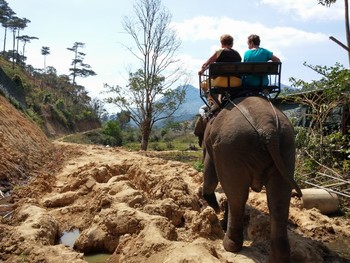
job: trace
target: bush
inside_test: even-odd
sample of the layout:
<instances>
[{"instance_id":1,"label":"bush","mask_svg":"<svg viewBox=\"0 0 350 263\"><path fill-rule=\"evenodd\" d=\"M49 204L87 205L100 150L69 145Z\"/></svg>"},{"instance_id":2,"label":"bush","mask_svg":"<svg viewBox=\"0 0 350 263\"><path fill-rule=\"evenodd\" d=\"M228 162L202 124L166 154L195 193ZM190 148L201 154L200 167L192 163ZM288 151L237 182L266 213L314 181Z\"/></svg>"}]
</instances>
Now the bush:
<instances>
[{"instance_id":1,"label":"bush","mask_svg":"<svg viewBox=\"0 0 350 263\"><path fill-rule=\"evenodd\" d=\"M30 117L29 118L39 125L41 127L45 126L44 125L44 121L37 112L36 113L33 109L29 108L30 109L26 110L26 115Z\"/></svg>"},{"instance_id":2,"label":"bush","mask_svg":"<svg viewBox=\"0 0 350 263\"><path fill-rule=\"evenodd\" d=\"M102 142L100 142L104 145L115 146L121 146L122 144L122 142L120 138L116 138L108 135L104 135L103 138Z\"/></svg>"},{"instance_id":3,"label":"bush","mask_svg":"<svg viewBox=\"0 0 350 263\"><path fill-rule=\"evenodd\" d=\"M169 130L165 128L164 127L161 131L161 137L163 137L169 133Z\"/></svg>"},{"instance_id":4,"label":"bush","mask_svg":"<svg viewBox=\"0 0 350 263\"><path fill-rule=\"evenodd\" d=\"M114 121L109 121L105 123L103 129L103 133L110 137L106 137L109 145L115 146L119 146L122 145L122 133L118 122Z\"/></svg>"},{"instance_id":5,"label":"bush","mask_svg":"<svg viewBox=\"0 0 350 263\"><path fill-rule=\"evenodd\" d=\"M150 146L152 150L157 151L164 151L164 147L162 147L159 143L155 142L156 143L152 143Z\"/></svg>"},{"instance_id":6,"label":"bush","mask_svg":"<svg viewBox=\"0 0 350 263\"><path fill-rule=\"evenodd\" d=\"M115 138L111 136L105 134L101 128L93 130L92 130L82 133L78 133L67 136L64 139L65 142L69 142L85 144L110 145L108 146L121 146L121 142L120 138Z\"/></svg>"},{"instance_id":7,"label":"bush","mask_svg":"<svg viewBox=\"0 0 350 263\"><path fill-rule=\"evenodd\" d=\"M18 74L15 74L12 78L12 80L15 84L16 85L19 87L23 88L22 79Z\"/></svg>"},{"instance_id":8,"label":"bush","mask_svg":"<svg viewBox=\"0 0 350 263\"><path fill-rule=\"evenodd\" d=\"M175 147L172 142L166 142L166 148L170 150L173 150Z\"/></svg>"},{"instance_id":9,"label":"bush","mask_svg":"<svg viewBox=\"0 0 350 263\"><path fill-rule=\"evenodd\" d=\"M62 111L66 108L65 107L64 103L62 99L60 99L56 101L56 108L60 110L61 111Z\"/></svg>"},{"instance_id":10,"label":"bush","mask_svg":"<svg viewBox=\"0 0 350 263\"><path fill-rule=\"evenodd\" d=\"M10 96L8 99L9 101L16 109L24 111L23 110L23 109L19 102L19 101L14 98Z\"/></svg>"},{"instance_id":11,"label":"bush","mask_svg":"<svg viewBox=\"0 0 350 263\"><path fill-rule=\"evenodd\" d=\"M330 166L336 167L340 169L345 173L343 174L348 174L349 172L350 158L350 136L348 135L341 135L341 133L340 132L336 132L328 135L325 138L325 156L326 156L329 163L326 163Z\"/></svg>"},{"instance_id":12,"label":"bush","mask_svg":"<svg viewBox=\"0 0 350 263\"><path fill-rule=\"evenodd\" d=\"M195 167L193 168L199 172L203 172L204 170L204 165L202 161L196 161L193 166Z\"/></svg>"},{"instance_id":13,"label":"bush","mask_svg":"<svg viewBox=\"0 0 350 263\"><path fill-rule=\"evenodd\" d=\"M295 140L298 151L299 158L302 158L303 170L307 173L312 173L320 169L319 164L336 170L341 173L348 174L350 170L350 135L343 135L339 132L335 132L327 135L322 136L316 133L311 133L308 129L300 127L295 127L296 135Z\"/></svg>"},{"instance_id":14,"label":"bush","mask_svg":"<svg viewBox=\"0 0 350 263\"><path fill-rule=\"evenodd\" d=\"M59 109L56 106L50 105L51 111L54 118L57 121L64 126L64 127L69 128L69 123L64 113Z\"/></svg>"},{"instance_id":15,"label":"bush","mask_svg":"<svg viewBox=\"0 0 350 263\"><path fill-rule=\"evenodd\" d=\"M138 142L138 137L140 137L136 134L135 133L135 132L131 130L127 130L129 131L124 132L122 138L123 136L123 141L128 142Z\"/></svg>"},{"instance_id":16,"label":"bush","mask_svg":"<svg viewBox=\"0 0 350 263\"><path fill-rule=\"evenodd\" d=\"M150 142L160 142L161 140L161 138L159 134L152 134L150 138Z\"/></svg>"}]
</instances>

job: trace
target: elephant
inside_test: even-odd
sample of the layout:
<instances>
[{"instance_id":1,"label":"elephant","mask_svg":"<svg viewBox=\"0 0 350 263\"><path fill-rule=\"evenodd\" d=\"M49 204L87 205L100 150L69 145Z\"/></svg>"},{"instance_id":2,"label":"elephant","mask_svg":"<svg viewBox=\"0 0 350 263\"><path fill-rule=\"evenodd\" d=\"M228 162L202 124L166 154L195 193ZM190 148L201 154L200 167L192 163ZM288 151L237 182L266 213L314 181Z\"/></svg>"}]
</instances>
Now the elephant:
<instances>
[{"instance_id":1,"label":"elephant","mask_svg":"<svg viewBox=\"0 0 350 263\"><path fill-rule=\"evenodd\" d=\"M207 119L199 117L197 121L194 133L199 138L199 143L203 150L203 159L204 167L201 194L208 204L218 211L219 207L215 194L216 187L220 184L227 198L227 225L223 243L225 250L232 252L239 252L243 246L243 232L245 207L249 194L249 188L259 193L265 185L270 217L270 250L267 262L276 263L290 263L290 247L287 232L290 200L293 188L297 191L297 196L302 197L301 191L294 179L295 161L295 140L294 129L286 115L274 106L269 99L262 96L247 96L233 99L217 113L214 113L212 117Z\"/></svg>"}]
</instances>

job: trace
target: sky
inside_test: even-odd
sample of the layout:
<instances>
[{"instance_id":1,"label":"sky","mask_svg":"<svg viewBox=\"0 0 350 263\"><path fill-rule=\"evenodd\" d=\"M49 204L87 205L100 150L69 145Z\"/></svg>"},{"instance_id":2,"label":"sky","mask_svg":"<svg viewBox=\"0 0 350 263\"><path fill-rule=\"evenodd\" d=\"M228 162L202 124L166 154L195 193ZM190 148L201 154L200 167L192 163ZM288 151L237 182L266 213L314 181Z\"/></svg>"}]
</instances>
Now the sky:
<instances>
[{"instance_id":1,"label":"sky","mask_svg":"<svg viewBox=\"0 0 350 263\"><path fill-rule=\"evenodd\" d=\"M339 0L330 7L319 5L317 0L255 0L245 1L233 0L215 4L210 0L162 0L162 4L172 16L172 26L181 42L177 55L186 68L191 77L190 84L198 88L198 71L203 63L220 47L219 37L223 34L231 34L234 38L234 48L243 56L247 48L247 37L251 34L258 34L261 39L261 46L273 52L282 62L282 83L288 85L290 76L307 81L320 79L321 76L302 64L306 62L312 65L333 66L338 62L348 68L349 64L346 50L328 38L332 36L345 44L344 1ZM44 69L44 57L41 53L41 48L45 46L50 48L50 54L46 56L46 66L53 66L59 75L69 73L69 68L73 58L73 52L68 50L78 41L86 44L80 51L85 53L84 62L90 65L97 75L84 78L77 78L76 82L85 87L91 97L103 98L104 84L126 86L129 71L134 72L141 66L128 49L135 47L134 40L123 30L122 22L125 17L135 17L134 6L136 0L6 0L18 17L27 19L31 21L21 34L40 38L27 43L25 50L26 63L38 69ZM11 49L13 43L8 39L7 49ZM0 34L1 44L5 34ZM109 111L114 111L112 106Z\"/></svg>"}]
</instances>

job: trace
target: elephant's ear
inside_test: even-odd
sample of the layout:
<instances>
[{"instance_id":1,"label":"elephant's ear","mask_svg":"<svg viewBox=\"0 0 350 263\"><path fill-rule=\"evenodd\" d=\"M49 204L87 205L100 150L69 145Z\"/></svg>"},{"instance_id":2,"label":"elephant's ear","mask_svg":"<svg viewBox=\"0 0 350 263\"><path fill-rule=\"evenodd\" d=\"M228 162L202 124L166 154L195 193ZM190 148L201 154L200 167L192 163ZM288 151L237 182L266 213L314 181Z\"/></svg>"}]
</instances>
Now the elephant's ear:
<instances>
[{"instance_id":1,"label":"elephant's ear","mask_svg":"<svg viewBox=\"0 0 350 263\"><path fill-rule=\"evenodd\" d=\"M194 135L198 137L199 145L201 148L204 136L205 129L207 124L207 120L203 119L202 117L198 117L198 118L195 125L194 131Z\"/></svg>"}]
</instances>

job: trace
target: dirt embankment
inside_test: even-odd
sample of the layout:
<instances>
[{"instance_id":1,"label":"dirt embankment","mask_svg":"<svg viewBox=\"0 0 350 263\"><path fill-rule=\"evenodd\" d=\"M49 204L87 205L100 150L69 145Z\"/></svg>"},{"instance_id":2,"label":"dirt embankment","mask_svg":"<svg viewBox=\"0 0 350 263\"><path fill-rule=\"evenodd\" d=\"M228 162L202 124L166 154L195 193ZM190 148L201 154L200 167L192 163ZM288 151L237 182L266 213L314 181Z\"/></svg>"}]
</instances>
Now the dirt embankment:
<instances>
[{"instance_id":1,"label":"dirt embankment","mask_svg":"<svg viewBox=\"0 0 350 263\"><path fill-rule=\"evenodd\" d=\"M51 157L53 153L53 145L38 127L35 123L31 122L21 113L14 108L4 97L0 96L0 190L4 192L13 187L21 184L26 181L29 177L35 174L40 169L42 165L51 161Z\"/></svg>"},{"instance_id":2,"label":"dirt embankment","mask_svg":"<svg viewBox=\"0 0 350 263\"><path fill-rule=\"evenodd\" d=\"M27 175L26 170L32 178L26 186L17 187L12 195L15 209L11 217L2 218L0 225L0 262L65 262L76 263L87 262L84 254L105 252L111 254L106 262L129 262L170 263L191 262L195 263L228 262L236 263L264 262L269 252L269 222L265 193L251 193L247 206L245 242L243 251L236 254L224 251L222 244L223 232L220 227L221 214L217 214L198 197L197 192L202 180L202 175L187 164L163 160L144 152L129 152L119 148L112 148L67 144L57 141L52 144L46 138L33 124L11 115L12 120L5 125L17 130L12 132L3 132L6 145L1 152L0 167L6 167L8 172L3 180L11 180L12 174L24 161L22 172ZM328 217L315 210L306 210L301 207L301 201L293 198L290 210L289 233L293 262L304 263L339 263L350 262L346 257L328 249L325 244L340 240L350 240L350 221L341 217ZM79 234L74 244L74 249L58 242L62 233L79 228ZM0 116L9 116L10 112L2 113L6 107L0 106ZM222 202L225 198L219 188L217 195ZM30 146L31 150L26 152L20 150ZM23 143L21 147L16 145L16 140ZM8 146L10 150L4 151Z\"/></svg>"}]
</instances>

